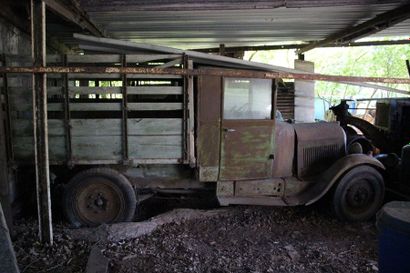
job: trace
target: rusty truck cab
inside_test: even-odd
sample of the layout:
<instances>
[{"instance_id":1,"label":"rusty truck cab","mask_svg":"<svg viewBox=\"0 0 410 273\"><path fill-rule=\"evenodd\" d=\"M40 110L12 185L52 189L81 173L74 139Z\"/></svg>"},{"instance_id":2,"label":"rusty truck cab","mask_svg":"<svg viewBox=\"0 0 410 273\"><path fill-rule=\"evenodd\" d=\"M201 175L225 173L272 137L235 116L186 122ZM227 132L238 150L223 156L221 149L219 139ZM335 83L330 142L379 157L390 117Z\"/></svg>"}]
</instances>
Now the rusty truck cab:
<instances>
[{"instance_id":1,"label":"rusty truck cab","mask_svg":"<svg viewBox=\"0 0 410 273\"><path fill-rule=\"evenodd\" d=\"M272 176L274 153L275 123L273 106L274 102L274 84L271 79L226 78L209 76L199 78L198 99L198 119L197 149L199 181L216 181L258 179L268 178Z\"/></svg>"},{"instance_id":2,"label":"rusty truck cab","mask_svg":"<svg viewBox=\"0 0 410 273\"><path fill-rule=\"evenodd\" d=\"M361 220L370 217L380 205L383 198L383 181L380 172L384 167L371 157L361 154L347 154L345 133L338 123L289 123L275 119L276 85L274 80L268 79L236 78L215 76L200 76L197 83L196 139L197 171L199 182L217 182L216 194L221 205L240 204L267 205L295 205L310 204L318 200L330 190L335 189L342 180L343 188L336 198L336 212L340 218L351 220ZM356 182L351 182L354 175L360 177Z\"/></svg>"}]
</instances>

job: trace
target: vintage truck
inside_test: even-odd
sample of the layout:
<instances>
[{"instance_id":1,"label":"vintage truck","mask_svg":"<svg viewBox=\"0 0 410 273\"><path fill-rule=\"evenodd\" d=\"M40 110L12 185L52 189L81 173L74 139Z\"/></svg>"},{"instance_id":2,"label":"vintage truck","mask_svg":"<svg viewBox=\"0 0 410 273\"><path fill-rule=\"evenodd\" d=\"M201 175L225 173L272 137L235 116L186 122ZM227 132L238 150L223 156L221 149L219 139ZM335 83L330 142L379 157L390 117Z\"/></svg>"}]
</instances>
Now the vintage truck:
<instances>
[{"instance_id":1,"label":"vintage truck","mask_svg":"<svg viewBox=\"0 0 410 273\"><path fill-rule=\"evenodd\" d=\"M382 204L384 195L383 166L380 162L365 154L348 154L346 148L346 135L339 123L294 123L275 120L276 81L271 79L219 76L214 74L194 76L137 74L48 74L48 125L50 168L53 184L64 184L63 209L70 223L77 226L94 226L98 224L132 220L136 208L143 199L158 193L178 194L205 191L213 193L222 206L241 204L276 206L310 205L325 196L331 196L329 205L340 219L351 221L366 220L373 216ZM222 69L257 71L270 69L253 63L222 57L146 51L134 54L99 54L56 56L48 55L48 65L87 66L100 66L204 68L214 72ZM9 74L6 91L6 110L9 116L10 144L10 163L21 178L33 167L32 101L29 88L30 75ZM25 65L22 56L9 56L8 64Z\"/></svg>"}]
</instances>

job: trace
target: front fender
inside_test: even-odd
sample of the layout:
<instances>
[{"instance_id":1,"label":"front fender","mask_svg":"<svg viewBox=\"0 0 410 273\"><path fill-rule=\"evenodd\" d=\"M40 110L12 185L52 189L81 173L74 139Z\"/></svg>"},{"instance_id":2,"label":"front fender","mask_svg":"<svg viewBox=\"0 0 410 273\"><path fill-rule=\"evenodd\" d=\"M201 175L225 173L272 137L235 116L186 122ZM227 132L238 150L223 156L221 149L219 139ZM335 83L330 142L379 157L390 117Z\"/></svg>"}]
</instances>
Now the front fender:
<instances>
[{"instance_id":1,"label":"front fender","mask_svg":"<svg viewBox=\"0 0 410 273\"><path fill-rule=\"evenodd\" d=\"M312 191L310 193L311 199L305 204L308 205L312 204L317 201L327 193L331 188L339 179L341 176L351 169L357 166L364 165L369 165L374 167L380 170L386 170L382 163L375 159L367 155L361 154L352 154L341 158L337 161L328 169L321 175L317 182L313 187L312 185Z\"/></svg>"}]
</instances>

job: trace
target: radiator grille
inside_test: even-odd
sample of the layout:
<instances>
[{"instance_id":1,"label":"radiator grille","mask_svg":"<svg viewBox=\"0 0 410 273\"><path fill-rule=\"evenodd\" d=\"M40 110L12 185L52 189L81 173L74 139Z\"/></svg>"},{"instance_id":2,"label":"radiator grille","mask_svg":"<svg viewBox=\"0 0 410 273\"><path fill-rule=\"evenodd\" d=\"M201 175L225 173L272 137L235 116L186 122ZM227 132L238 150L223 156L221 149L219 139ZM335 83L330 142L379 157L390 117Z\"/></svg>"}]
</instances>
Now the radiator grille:
<instances>
[{"instance_id":1,"label":"radiator grille","mask_svg":"<svg viewBox=\"0 0 410 273\"><path fill-rule=\"evenodd\" d=\"M303 176L309 176L317 174L323 171L329 167L340 155L341 151L341 146L337 144L330 145L324 145L312 147L308 147L303 149L303 159L301 171Z\"/></svg>"}]
</instances>

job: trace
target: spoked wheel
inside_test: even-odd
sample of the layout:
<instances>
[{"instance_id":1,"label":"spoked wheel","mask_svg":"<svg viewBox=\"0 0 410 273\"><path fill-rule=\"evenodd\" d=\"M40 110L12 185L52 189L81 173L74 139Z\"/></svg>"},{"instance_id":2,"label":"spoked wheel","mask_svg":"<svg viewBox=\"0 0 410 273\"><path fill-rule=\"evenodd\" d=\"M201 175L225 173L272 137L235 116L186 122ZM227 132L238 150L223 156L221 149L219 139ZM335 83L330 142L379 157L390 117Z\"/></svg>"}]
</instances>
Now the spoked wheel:
<instances>
[{"instance_id":1,"label":"spoked wheel","mask_svg":"<svg viewBox=\"0 0 410 273\"><path fill-rule=\"evenodd\" d=\"M134 190L128 180L121 174L111 169L105 168L96 168L81 172L72 178L65 190L64 195L63 202L65 214L71 224L75 226L95 226L105 223L113 223L118 222L131 221L134 215L136 203L136 198Z\"/></svg>"},{"instance_id":2,"label":"spoked wheel","mask_svg":"<svg viewBox=\"0 0 410 273\"><path fill-rule=\"evenodd\" d=\"M383 203L384 193L384 184L382 175L375 169L369 166L359 166L346 173L341 179L335 189L333 197L333 208L336 215L340 220L351 221L364 221L370 219L376 213Z\"/></svg>"}]
</instances>

